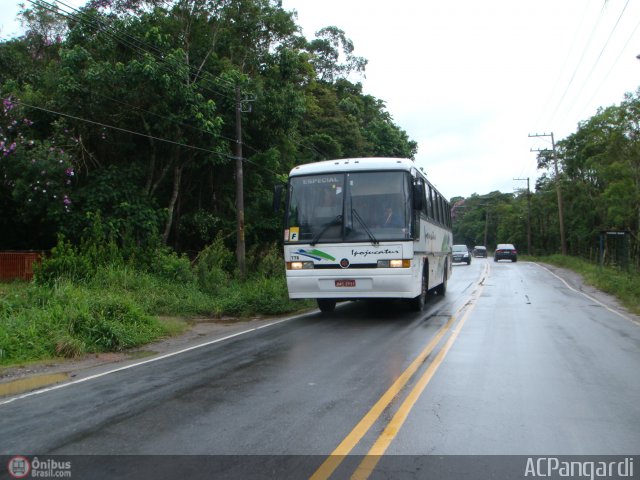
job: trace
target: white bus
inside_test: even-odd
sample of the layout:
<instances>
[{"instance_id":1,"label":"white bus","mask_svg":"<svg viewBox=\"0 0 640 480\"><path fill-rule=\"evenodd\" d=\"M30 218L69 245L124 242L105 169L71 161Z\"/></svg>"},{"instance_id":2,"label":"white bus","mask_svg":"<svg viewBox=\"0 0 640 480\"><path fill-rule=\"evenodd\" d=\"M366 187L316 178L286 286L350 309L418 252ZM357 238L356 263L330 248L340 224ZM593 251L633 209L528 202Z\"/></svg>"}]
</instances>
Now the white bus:
<instances>
[{"instance_id":1,"label":"white bus","mask_svg":"<svg viewBox=\"0 0 640 480\"><path fill-rule=\"evenodd\" d=\"M286 202L284 246L288 292L291 299L315 298L322 312L333 311L337 301L376 298L406 298L416 310L423 310L429 290L445 295L447 281L451 274L451 220L449 203L429 182L412 160L393 158L356 158L318 162L297 166L290 172Z\"/></svg>"}]
</instances>

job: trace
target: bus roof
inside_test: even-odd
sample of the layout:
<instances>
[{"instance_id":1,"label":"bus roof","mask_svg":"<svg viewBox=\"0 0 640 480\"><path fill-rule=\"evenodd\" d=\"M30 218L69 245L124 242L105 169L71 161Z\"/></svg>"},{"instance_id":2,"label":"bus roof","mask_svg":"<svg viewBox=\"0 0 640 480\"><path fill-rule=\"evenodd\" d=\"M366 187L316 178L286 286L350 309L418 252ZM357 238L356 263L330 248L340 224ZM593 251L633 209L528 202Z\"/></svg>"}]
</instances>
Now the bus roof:
<instances>
[{"instance_id":1,"label":"bus roof","mask_svg":"<svg viewBox=\"0 0 640 480\"><path fill-rule=\"evenodd\" d=\"M354 158L331 160L305 164L294 167L290 172L290 176L306 175L333 172L361 171L374 170L396 170L409 171L414 168L418 168L412 160L404 158L395 158L373 157L371 158Z\"/></svg>"}]
</instances>

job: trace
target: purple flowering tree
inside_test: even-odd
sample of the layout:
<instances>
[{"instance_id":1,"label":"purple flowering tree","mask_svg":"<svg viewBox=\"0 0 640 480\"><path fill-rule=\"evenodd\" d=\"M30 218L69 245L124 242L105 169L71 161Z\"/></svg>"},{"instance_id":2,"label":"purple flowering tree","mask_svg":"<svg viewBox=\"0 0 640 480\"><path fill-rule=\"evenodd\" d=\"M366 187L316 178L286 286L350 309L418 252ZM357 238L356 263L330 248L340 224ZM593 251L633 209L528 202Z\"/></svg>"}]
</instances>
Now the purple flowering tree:
<instances>
[{"instance_id":1,"label":"purple flowering tree","mask_svg":"<svg viewBox=\"0 0 640 480\"><path fill-rule=\"evenodd\" d=\"M20 232L19 238L14 238L10 235L4 237L0 248L42 248L55 239L55 232L60 231L65 219L73 209L72 191L75 183L75 168L70 154L61 143L50 140L40 140L31 135L35 124L23 112L15 98L8 96L2 99L2 109L0 113L0 227L7 227L5 231Z\"/></svg>"}]
</instances>

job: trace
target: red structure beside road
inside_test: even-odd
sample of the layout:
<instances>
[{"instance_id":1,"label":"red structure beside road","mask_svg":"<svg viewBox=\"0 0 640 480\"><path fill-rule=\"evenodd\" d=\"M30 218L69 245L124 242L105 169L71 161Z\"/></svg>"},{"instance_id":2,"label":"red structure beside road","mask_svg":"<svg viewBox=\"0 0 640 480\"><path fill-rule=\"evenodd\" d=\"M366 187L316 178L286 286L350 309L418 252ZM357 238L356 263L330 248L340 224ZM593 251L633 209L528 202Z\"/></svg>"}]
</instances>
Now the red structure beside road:
<instances>
[{"instance_id":1,"label":"red structure beside road","mask_svg":"<svg viewBox=\"0 0 640 480\"><path fill-rule=\"evenodd\" d=\"M38 252L0 252L0 281L6 281L18 279L29 280L33 279L33 269L34 263L39 262L41 258L41 254Z\"/></svg>"}]
</instances>

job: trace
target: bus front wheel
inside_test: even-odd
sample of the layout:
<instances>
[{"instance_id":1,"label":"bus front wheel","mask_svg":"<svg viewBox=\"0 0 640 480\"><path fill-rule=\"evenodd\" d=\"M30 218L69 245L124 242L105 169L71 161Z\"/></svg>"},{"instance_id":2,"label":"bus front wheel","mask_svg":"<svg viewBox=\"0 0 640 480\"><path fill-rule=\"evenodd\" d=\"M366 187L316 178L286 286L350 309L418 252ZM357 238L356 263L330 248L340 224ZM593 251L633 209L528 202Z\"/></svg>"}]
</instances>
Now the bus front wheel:
<instances>
[{"instance_id":1,"label":"bus front wheel","mask_svg":"<svg viewBox=\"0 0 640 480\"><path fill-rule=\"evenodd\" d=\"M335 308L336 304L336 300L334 299L317 299L318 308L319 308L321 312L325 313L332 312Z\"/></svg>"}]
</instances>

